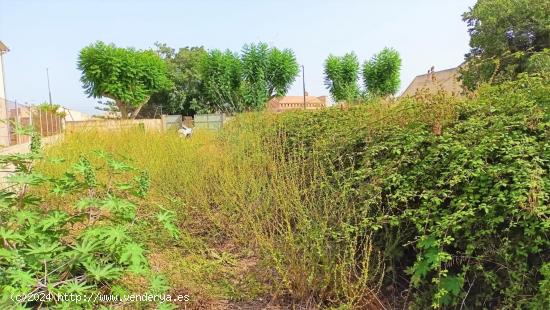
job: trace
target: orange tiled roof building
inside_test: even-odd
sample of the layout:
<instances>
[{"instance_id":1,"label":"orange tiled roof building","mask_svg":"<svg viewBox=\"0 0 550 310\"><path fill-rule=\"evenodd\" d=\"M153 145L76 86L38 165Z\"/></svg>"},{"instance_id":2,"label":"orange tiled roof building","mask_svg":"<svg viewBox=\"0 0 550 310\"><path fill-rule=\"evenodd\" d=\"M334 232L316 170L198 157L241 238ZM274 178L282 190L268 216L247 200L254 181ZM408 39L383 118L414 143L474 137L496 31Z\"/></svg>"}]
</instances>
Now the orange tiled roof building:
<instances>
[{"instance_id":1,"label":"orange tiled roof building","mask_svg":"<svg viewBox=\"0 0 550 310\"><path fill-rule=\"evenodd\" d=\"M304 96L285 96L283 97L276 97L272 99L267 103L267 107L268 111L276 112L280 112L299 109L304 109ZM306 91L305 110L314 110L321 109L327 107L327 96L309 96Z\"/></svg>"}]
</instances>

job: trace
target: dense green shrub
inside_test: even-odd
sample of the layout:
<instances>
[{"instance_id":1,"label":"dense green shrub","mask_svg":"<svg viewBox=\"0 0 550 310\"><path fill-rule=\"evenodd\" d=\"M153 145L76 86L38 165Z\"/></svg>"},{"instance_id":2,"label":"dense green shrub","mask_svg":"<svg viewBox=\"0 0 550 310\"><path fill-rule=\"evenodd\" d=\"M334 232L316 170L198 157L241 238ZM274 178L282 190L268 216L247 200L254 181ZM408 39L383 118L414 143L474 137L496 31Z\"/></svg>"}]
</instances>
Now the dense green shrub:
<instances>
[{"instance_id":1,"label":"dense green shrub","mask_svg":"<svg viewBox=\"0 0 550 310\"><path fill-rule=\"evenodd\" d=\"M300 158L303 168L285 172L300 177L304 210L288 216L294 235L290 240L285 232L273 232L294 243L303 255L310 254L314 234L325 240L322 247L318 248L320 261L342 258L335 251L348 251L335 236L355 236L355 241L347 244L355 247L358 272L367 272L360 267L364 256L361 240L372 242L371 256L381 253L385 271L379 293L383 302L390 306L407 305L412 308L464 306L470 308L547 308L550 304L548 291L550 255L550 196L550 84L547 76L521 78L517 81L480 89L475 98L462 100L441 94L430 96L426 95L392 104L381 102L344 111L335 108L313 113L287 113L275 118L252 116L253 121L264 120L267 128L256 128L264 149L285 162ZM307 224L301 216L314 216L308 204L309 192L316 192L320 210L324 210L325 197L342 193L340 199L333 199L333 210L346 210L347 217L322 218L328 226ZM338 286L333 278L327 282L308 283L313 296L324 290L327 304L350 302L334 287L335 295L326 294L326 286ZM231 126L239 130L228 131L228 141L235 141L251 119L244 118ZM269 221L266 225L273 225L281 216L276 214ZM283 142L283 153L272 146ZM280 212L274 200L272 212ZM285 261L284 253L280 253L279 260ZM277 169L286 169L285 163ZM347 208L359 210L351 213Z\"/></svg>"},{"instance_id":2,"label":"dense green shrub","mask_svg":"<svg viewBox=\"0 0 550 310\"><path fill-rule=\"evenodd\" d=\"M425 126L397 129L390 134L382 136L366 148L363 179L367 182L367 192L378 194L364 196L371 209L387 208L381 222L375 216L370 220L381 223L383 233L378 235L381 240L388 237L387 231L392 231L397 243L404 246L400 254L389 257L398 263L396 271L405 269L410 278L411 301L421 309L431 303L435 306L462 303L477 308L523 307L527 308L548 306L548 292L540 289L538 283L548 276L542 267L550 261L549 216L550 165L549 158L550 100L548 82L542 79L532 78L481 90L478 98L458 107L456 120L443 127L441 135L435 135ZM415 255L412 266L408 255ZM392 228L391 222L400 224Z\"/></svg>"}]
</instances>

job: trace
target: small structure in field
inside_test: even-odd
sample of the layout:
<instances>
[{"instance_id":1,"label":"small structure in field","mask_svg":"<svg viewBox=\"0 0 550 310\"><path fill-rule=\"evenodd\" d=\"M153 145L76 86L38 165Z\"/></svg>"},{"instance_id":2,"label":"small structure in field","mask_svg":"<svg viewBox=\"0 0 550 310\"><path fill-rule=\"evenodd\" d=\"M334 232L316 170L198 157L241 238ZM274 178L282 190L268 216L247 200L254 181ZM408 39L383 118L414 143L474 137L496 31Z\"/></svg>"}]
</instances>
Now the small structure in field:
<instances>
[{"instance_id":1,"label":"small structure in field","mask_svg":"<svg viewBox=\"0 0 550 310\"><path fill-rule=\"evenodd\" d=\"M414 96L418 91L423 90L429 93L435 93L442 90L452 95L462 95L463 91L461 83L458 79L460 66L457 67L439 71L435 71L433 66L428 72L428 73L416 76L401 96L403 97L408 96Z\"/></svg>"},{"instance_id":2,"label":"small structure in field","mask_svg":"<svg viewBox=\"0 0 550 310\"><path fill-rule=\"evenodd\" d=\"M291 110L303 109L310 110L314 110L321 109L327 107L327 96L309 96L306 91L305 102L305 107L304 104L304 96L292 96L276 97L272 99L267 103L267 107L268 111L277 112L281 112Z\"/></svg>"}]
</instances>

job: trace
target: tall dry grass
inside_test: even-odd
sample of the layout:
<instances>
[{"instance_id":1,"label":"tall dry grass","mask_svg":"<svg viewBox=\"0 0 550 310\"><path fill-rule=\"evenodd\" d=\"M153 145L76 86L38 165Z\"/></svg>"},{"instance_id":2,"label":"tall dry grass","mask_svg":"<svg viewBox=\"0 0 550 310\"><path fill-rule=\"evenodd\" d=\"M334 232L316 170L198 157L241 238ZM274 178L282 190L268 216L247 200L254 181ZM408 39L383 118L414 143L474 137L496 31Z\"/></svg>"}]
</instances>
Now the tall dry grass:
<instances>
[{"instance_id":1,"label":"tall dry grass","mask_svg":"<svg viewBox=\"0 0 550 310\"><path fill-rule=\"evenodd\" d=\"M357 228L359 212L352 206L345 184L334 184L327 176L334 167L327 167L318 162L306 168L304 154L297 151L291 158L283 154L283 141L266 141L256 128L255 121L269 122L271 115L248 115L249 119L238 125L251 127L239 129L238 140L199 132L190 139L184 139L172 133L157 133L133 130L115 132L95 131L79 131L67 134L62 142L46 150L46 158L64 158L64 163L42 162L38 170L50 176L64 171L81 156L88 156L98 150L107 151L141 169L147 170L151 177L151 192L148 205L152 208L159 204L180 214L180 225L190 232L190 238L201 238L210 247L223 247L229 243L246 257L251 255L259 260L254 276L266 282L269 293L301 303L317 304L324 302L339 304L343 301L350 304L373 303L377 285L376 277L383 269L372 250L369 236L363 236ZM363 248L361 264L357 264L357 250ZM148 212L145 207L140 212Z\"/></svg>"},{"instance_id":2,"label":"tall dry grass","mask_svg":"<svg viewBox=\"0 0 550 310\"><path fill-rule=\"evenodd\" d=\"M188 241L185 246L201 244L196 250L203 253L210 248L231 248L236 258L253 257L258 260L258 267L253 269L254 276L265 283L268 293L278 297L314 307L346 305L357 308L382 306L378 295L385 269L379 250L373 246L370 223L364 221L365 214L376 212L365 207L357 200L356 175L361 163L354 161L366 139L385 130L389 126L403 126L418 119L430 122L433 117L408 108L407 102L399 104L380 102L348 111L329 110L316 113L314 117L307 113L291 113L277 116L265 113L243 114L220 135L199 131L190 139L184 139L173 133L154 133L137 129L113 132L85 130L67 133L62 142L46 150L47 158L63 157L67 161L61 164L41 163L40 170L47 174L60 173L81 156L97 150L107 151L141 169L147 170L151 177L151 193L148 203L140 212L161 205L178 213L182 230L187 232ZM290 125L303 129L290 131L285 127Z\"/></svg>"}]
</instances>

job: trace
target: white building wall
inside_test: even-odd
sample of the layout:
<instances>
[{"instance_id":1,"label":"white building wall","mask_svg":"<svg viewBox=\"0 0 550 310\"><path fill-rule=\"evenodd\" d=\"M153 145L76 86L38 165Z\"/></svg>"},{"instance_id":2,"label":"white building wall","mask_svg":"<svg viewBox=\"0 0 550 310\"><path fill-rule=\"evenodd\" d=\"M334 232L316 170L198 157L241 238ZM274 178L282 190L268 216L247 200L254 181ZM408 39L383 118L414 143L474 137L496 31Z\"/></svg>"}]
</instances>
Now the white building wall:
<instances>
[{"instance_id":1,"label":"white building wall","mask_svg":"<svg viewBox=\"0 0 550 310\"><path fill-rule=\"evenodd\" d=\"M0 51L0 122L0 146L9 146L9 131L8 133L9 128L5 122L7 118L6 105L7 105L6 100L5 76L4 59L5 53L2 51Z\"/></svg>"}]
</instances>

